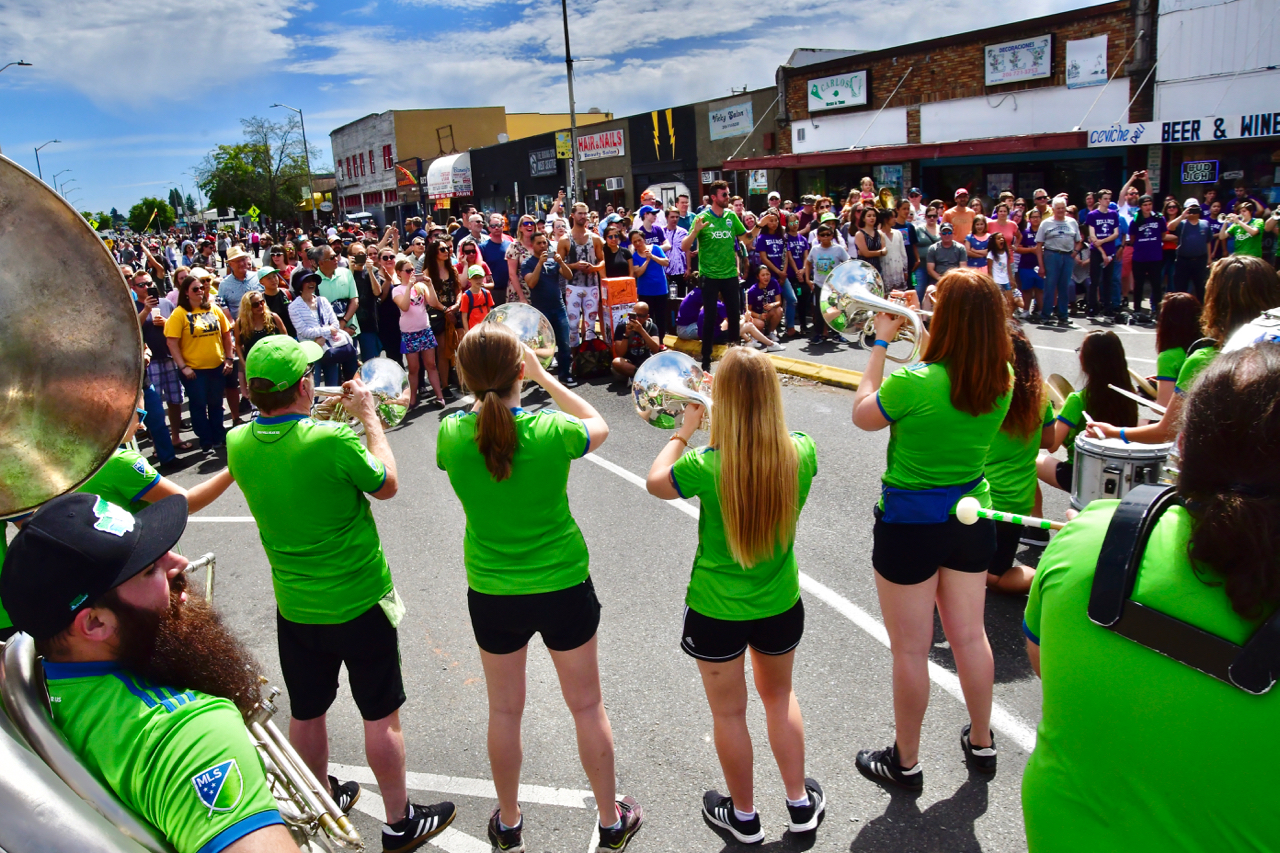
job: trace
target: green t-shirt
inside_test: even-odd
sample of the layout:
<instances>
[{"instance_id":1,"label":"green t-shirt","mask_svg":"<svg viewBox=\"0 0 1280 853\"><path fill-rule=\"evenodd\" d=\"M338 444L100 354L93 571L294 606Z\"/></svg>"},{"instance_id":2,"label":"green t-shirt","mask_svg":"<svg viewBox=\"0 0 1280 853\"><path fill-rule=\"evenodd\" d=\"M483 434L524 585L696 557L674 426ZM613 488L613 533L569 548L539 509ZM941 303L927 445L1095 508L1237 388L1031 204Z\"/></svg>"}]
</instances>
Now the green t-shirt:
<instances>
[{"instance_id":1,"label":"green t-shirt","mask_svg":"<svg viewBox=\"0 0 1280 853\"><path fill-rule=\"evenodd\" d=\"M1205 346L1188 355L1178 374L1175 389L1179 393L1185 393L1189 391L1198 375L1219 355L1219 348L1212 346Z\"/></svg>"},{"instance_id":2,"label":"green t-shirt","mask_svg":"<svg viewBox=\"0 0 1280 853\"><path fill-rule=\"evenodd\" d=\"M7 522L0 521L0 566L2 566L7 550ZM1 602L0 605L0 630L11 628L12 624Z\"/></svg>"},{"instance_id":3,"label":"green t-shirt","mask_svg":"<svg viewBox=\"0 0 1280 853\"><path fill-rule=\"evenodd\" d=\"M514 409L517 443L509 478L499 482L493 479L475 442L478 412L458 412L442 421L437 440L437 466L446 473L465 511L464 558L469 588L481 593L495 595L535 594L563 590L581 583L588 577L589 557L585 541L570 511L566 489L571 461L586 455L590 448L589 434L582 420L557 410L545 409L533 414Z\"/></svg>"},{"instance_id":4,"label":"green t-shirt","mask_svg":"<svg viewBox=\"0 0 1280 853\"><path fill-rule=\"evenodd\" d=\"M982 477L988 450L1005 417L1012 398L1011 389L999 397L991 411L976 417L955 408L950 400L951 384L944 363L919 363L898 369L886 378L877 393L877 401L884 416L891 421L886 471L882 478L884 485L907 490L920 490L965 484ZM989 486L984 478L965 495L978 498L984 508L991 508Z\"/></svg>"},{"instance_id":5,"label":"green t-shirt","mask_svg":"<svg viewBox=\"0 0 1280 853\"><path fill-rule=\"evenodd\" d=\"M116 450L103 466L83 485L75 491L83 493L95 494L135 514L148 504L141 498L160 481L161 476L138 451L123 447Z\"/></svg>"},{"instance_id":6,"label":"green t-shirt","mask_svg":"<svg viewBox=\"0 0 1280 853\"><path fill-rule=\"evenodd\" d=\"M229 700L189 691L180 691L148 683L114 662L54 663L44 662L53 721L83 765L141 819L157 828L179 853L215 853L258 829L283 822L265 779L263 767L238 710Z\"/></svg>"},{"instance_id":7,"label":"green t-shirt","mask_svg":"<svg viewBox=\"0 0 1280 853\"><path fill-rule=\"evenodd\" d=\"M1262 240L1265 223L1263 219L1254 219L1248 224L1259 231L1256 235L1250 236L1240 224L1232 224L1226 229L1229 236L1234 238L1234 245L1233 254L1258 257L1262 257Z\"/></svg>"},{"instance_id":8,"label":"green t-shirt","mask_svg":"<svg viewBox=\"0 0 1280 853\"><path fill-rule=\"evenodd\" d=\"M717 619L736 621L764 618L782 613L792 607L799 597L799 572L792 543L753 567L745 568L733 559L727 543L719 498L720 454L712 448L706 447L681 455L672 469L672 481L682 498L698 497L700 504L698 531L698 544L685 603L696 612ZM791 438L798 455L798 493L797 518L805 503L816 471L816 450L813 440L804 433L792 433Z\"/></svg>"},{"instance_id":9,"label":"green t-shirt","mask_svg":"<svg viewBox=\"0 0 1280 853\"><path fill-rule=\"evenodd\" d=\"M366 449L348 425L317 421L302 415L262 417L232 430L227 437L228 467L244 495L254 517L269 562L279 611L289 621L306 624L337 624L355 619L392 591L392 580L366 493L378 492L386 480L385 464Z\"/></svg>"},{"instance_id":10,"label":"green t-shirt","mask_svg":"<svg viewBox=\"0 0 1280 853\"><path fill-rule=\"evenodd\" d=\"M1052 540L1040 560L1026 608L1024 630L1040 646L1043 704L1036 745L1023 776L1022 795L1029 850L1035 853L1077 853L1082 850L1123 850L1133 852L1275 850L1280 791L1274 777L1280 762L1280 738L1274 733L1280 714L1280 691L1253 696L1090 622L1087 612L1095 567L1117 500L1094 500ZM1144 554L1132 598L1235 643L1243 643L1259 625L1235 615L1222 588L1199 580L1185 553L1193 519L1177 506L1160 517Z\"/></svg>"},{"instance_id":11,"label":"green t-shirt","mask_svg":"<svg viewBox=\"0 0 1280 853\"><path fill-rule=\"evenodd\" d=\"M696 237L699 271L703 277L721 279L738 278L738 271L736 249L740 236L747 230L733 210L726 209L723 216L718 217L708 208L694 217L695 222L700 219L708 223Z\"/></svg>"},{"instance_id":12,"label":"green t-shirt","mask_svg":"<svg viewBox=\"0 0 1280 853\"><path fill-rule=\"evenodd\" d=\"M1042 431L1037 429L1024 437L1015 436L1002 428L995 433L988 450L984 474L989 483L992 507L997 510L1027 515L1033 511L1037 479L1036 466ZM1042 418L1042 427L1053 425L1054 417L1051 404L1046 401Z\"/></svg>"},{"instance_id":13,"label":"green t-shirt","mask_svg":"<svg viewBox=\"0 0 1280 853\"><path fill-rule=\"evenodd\" d=\"M1185 349L1180 347L1175 347L1158 352L1156 366L1156 381L1171 381L1176 383L1181 368L1187 357Z\"/></svg>"},{"instance_id":14,"label":"green t-shirt","mask_svg":"<svg viewBox=\"0 0 1280 853\"><path fill-rule=\"evenodd\" d=\"M1066 424L1070 428L1066 438L1063 443L1067 450L1067 460L1070 465L1074 463L1076 437L1085 429L1086 425L1084 414L1088 406L1083 390L1073 391L1066 399L1056 419Z\"/></svg>"},{"instance_id":15,"label":"green t-shirt","mask_svg":"<svg viewBox=\"0 0 1280 853\"><path fill-rule=\"evenodd\" d=\"M358 288L350 270L342 267L337 267L332 278L328 278L321 274L321 280L317 288L318 295L322 296L330 302L336 316L340 321L344 317L350 301L359 297ZM353 334L359 334L358 312L352 315L348 325Z\"/></svg>"}]
</instances>

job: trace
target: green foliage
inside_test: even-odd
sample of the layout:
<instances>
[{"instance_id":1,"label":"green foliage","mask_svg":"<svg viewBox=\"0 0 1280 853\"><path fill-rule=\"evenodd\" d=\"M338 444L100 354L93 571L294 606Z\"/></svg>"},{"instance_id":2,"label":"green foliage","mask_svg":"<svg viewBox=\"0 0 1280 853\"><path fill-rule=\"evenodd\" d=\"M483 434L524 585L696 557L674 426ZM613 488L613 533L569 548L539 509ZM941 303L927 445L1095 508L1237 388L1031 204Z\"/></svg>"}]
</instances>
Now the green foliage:
<instances>
[{"instance_id":1,"label":"green foliage","mask_svg":"<svg viewBox=\"0 0 1280 853\"><path fill-rule=\"evenodd\" d=\"M176 187L169 190L168 198L168 202L173 209L180 213L184 212L184 206L181 192Z\"/></svg>"},{"instance_id":2,"label":"green foliage","mask_svg":"<svg viewBox=\"0 0 1280 853\"><path fill-rule=\"evenodd\" d=\"M84 210L86 211L80 211L80 215L87 221L92 221L95 219L95 215L90 211Z\"/></svg>"},{"instance_id":3,"label":"green foliage","mask_svg":"<svg viewBox=\"0 0 1280 853\"><path fill-rule=\"evenodd\" d=\"M307 183L306 159L297 118L291 115L286 121L277 123L260 117L241 119L245 139L240 143L219 145L205 157L197 172L200 176L199 186L208 198L210 206L235 209L240 215L255 204L261 211L260 216L276 221L292 221L298 218L297 204L301 199L301 187Z\"/></svg>"},{"instance_id":4,"label":"green foliage","mask_svg":"<svg viewBox=\"0 0 1280 853\"><path fill-rule=\"evenodd\" d=\"M112 217L108 213L100 211L94 217L98 223L98 231L103 231L110 230L114 225Z\"/></svg>"},{"instance_id":5,"label":"green foliage","mask_svg":"<svg viewBox=\"0 0 1280 853\"><path fill-rule=\"evenodd\" d=\"M149 227L158 230L165 230L174 224L176 218L174 209L167 203L160 199L147 197L142 199L130 209L128 216L128 224L135 232L141 232ZM152 221L152 212L155 211L155 217Z\"/></svg>"}]
</instances>

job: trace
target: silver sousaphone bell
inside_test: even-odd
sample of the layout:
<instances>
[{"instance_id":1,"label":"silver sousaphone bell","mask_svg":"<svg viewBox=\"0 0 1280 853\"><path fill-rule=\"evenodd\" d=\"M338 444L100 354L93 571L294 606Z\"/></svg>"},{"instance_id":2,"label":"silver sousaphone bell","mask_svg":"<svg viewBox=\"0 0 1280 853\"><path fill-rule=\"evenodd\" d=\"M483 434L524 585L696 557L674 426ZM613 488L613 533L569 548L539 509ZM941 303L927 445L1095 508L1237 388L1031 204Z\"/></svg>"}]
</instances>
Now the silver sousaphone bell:
<instances>
[{"instance_id":1,"label":"silver sousaphone bell","mask_svg":"<svg viewBox=\"0 0 1280 853\"><path fill-rule=\"evenodd\" d=\"M905 358L886 352L887 359L901 363L912 363L918 360L923 340L923 325L920 314L904 305L886 298L883 280L878 270L863 260L853 259L840 264L833 269L822 286L820 297L823 318L831 329L851 343L859 343L869 349L875 342L874 319L877 312L903 316L907 321L894 340L911 342L912 346L911 354Z\"/></svg>"},{"instance_id":2,"label":"silver sousaphone bell","mask_svg":"<svg viewBox=\"0 0 1280 853\"><path fill-rule=\"evenodd\" d=\"M400 364L386 357L376 357L364 363L357 374L377 401L377 410L384 427L391 428L401 423L407 411L408 374ZM348 412L342 402L343 390L341 386L316 386L315 391L315 403L312 417L317 420L329 420L347 423L358 434L364 431L362 424Z\"/></svg>"},{"instance_id":3,"label":"silver sousaphone bell","mask_svg":"<svg viewBox=\"0 0 1280 853\"><path fill-rule=\"evenodd\" d=\"M675 350L664 350L643 361L632 380L632 391L637 414L648 424L663 429L675 429L682 425L686 407L692 402L705 407L699 429L710 429L712 375L703 371L695 360L686 354Z\"/></svg>"},{"instance_id":4,"label":"silver sousaphone bell","mask_svg":"<svg viewBox=\"0 0 1280 853\"><path fill-rule=\"evenodd\" d=\"M493 308L483 322L505 325L513 331L521 342L533 350L544 369L549 369L556 352L556 338L554 328L546 316L531 305L521 302L508 302Z\"/></svg>"}]
</instances>

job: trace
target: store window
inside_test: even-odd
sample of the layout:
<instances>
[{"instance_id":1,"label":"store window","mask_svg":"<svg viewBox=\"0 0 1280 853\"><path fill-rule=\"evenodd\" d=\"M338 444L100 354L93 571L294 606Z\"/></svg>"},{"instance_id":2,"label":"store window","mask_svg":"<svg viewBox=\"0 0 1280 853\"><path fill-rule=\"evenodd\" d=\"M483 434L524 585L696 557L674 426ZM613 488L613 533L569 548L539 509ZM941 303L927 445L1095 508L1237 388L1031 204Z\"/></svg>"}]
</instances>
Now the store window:
<instances>
[{"instance_id":1,"label":"store window","mask_svg":"<svg viewBox=\"0 0 1280 853\"><path fill-rule=\"evenodd\" d=\"M388 170L393 169L395 165L392 152L392 146L388 144L382 147L383 166L384 170Z\"/></svg>"},{"instance_id":2,"label":"store window","mask_svg":"<svg viewBox=\"0 0 1280 853\"><path fill-rule=\"evenodd\" d=\"M1173 195L1181 202L1190 197L1204 199L1208 190L1215 190L1217 197L1227 204L1236 196L1235 187L1243 187L1247 195L1267 206L1280 205L1280 151L1273 142L1252 141L1238 144L1228 143L1193 146L1175 146L1171 153L1167 195Z\"/></svg>"},{"instance_id":3,"label":"store window","mask_svg":"<svg viewBox=\"0 0 1280 853\"><path fill-rule=\"evenodd\" d=\"M369 163L369 168L371 173L375 171L374 151L371 148L368 153Z\"/></svg>"}]
</instances>

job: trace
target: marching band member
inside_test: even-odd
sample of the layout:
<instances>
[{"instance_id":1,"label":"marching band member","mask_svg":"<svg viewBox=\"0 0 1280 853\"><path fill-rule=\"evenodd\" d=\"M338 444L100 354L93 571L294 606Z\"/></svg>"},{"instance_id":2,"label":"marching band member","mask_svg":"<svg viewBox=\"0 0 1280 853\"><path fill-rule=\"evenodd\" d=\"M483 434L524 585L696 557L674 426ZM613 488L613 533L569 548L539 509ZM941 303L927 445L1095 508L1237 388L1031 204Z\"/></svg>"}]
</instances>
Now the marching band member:
<instances>
[{"instance_id":1,"label":"marching band member","mask_svg":"<svg viewBox=\"0 0 1280 853\"><path fill-rule=\"evenodd\" d=\"M1275 734L1280 694L1252 695L1092 622L1088 615L1095 571L1118 501L1094 500L1051 542L1041 558L1023 620L1030 662L1043 681L1043 714L1021 788L1030 853L1075 853L1082 850L1274 850L1276 813L1280 812L1280 786L1275 785L1275 769L1280 763L1280 740ZM1280 602L1280 345L1258 344L1216 359L1184 398L1178 491L1186 506L1173 505L1155 520L1141 557L1131 599L1234 644L1245 644Z\"/></svg>"},{"instance_id":2,"label":"marching band member","mask_svg":"<svg viewBox=\"0 0 1280 853\"><path fill-rule=\"evenodd\" d=\"M0 576L0 596L16 627L32 636L43 662L53 721L83 766L142 820L156 828L179 853L298 853L268 787L260 757L247 736L242 714L258 700L257 665L202 597L183 593L185 558L171 551L187 526L187 499L174 495L140 509L135 515L95 494L71 493L50 500L32 515L11 543Z\"/></svg>"},{"instance_id":3,"label":"marching band member","mask_svg":"<svg viewBox=\"0 0 1280 853\"><path fill-rule=\"evenodd\" d=\"M499 805L488 822L488 839L498 851L523 851L523 821L518 792L523 755L520 728L525 703L528 644L534 633L540 633L559 675L563 696L573 716L581 761L595 795L600 823L599 851L622 851L642 825L643 809L631 796L616 800L613 733L603 703L598 664L599 603L588 570L589 556L585 541L569 509L566 489L571 461L602 445L610 429L595 409L552 377L507 326L485 323L471 330L459 344L456 362L465 385L477 400L471 411L455 413L442 422L437 441L437 465L446 472L467 516L464 550L470 618L483 665L489 701L488 750ZM544 388L560 408L530 414L520 408L521 388L526 377ZM494 514L496 506L520 506L519 514Z\"/></svg>"},{"instance_id":4,"label":"marching band member","mask_svg":"<svg viewBox=\"0 0 1280 853\"><path fill-rule=\"evenodd\" d=\"M1171 441L1176 433L1183 395L1189 391L1200 372L1214 360L1229 337L1240 327L1250 322L1267 310L1280 306L1280 275L1262 259L1243 255L1233 255L1215 262L1205 286L1205 301L1200 320L1201 329L1212 345L1203 346L1187 356L1178 373L1174 395L1160 421L1140 427L1123 429L1103 419L1093 425L1101 430L1110 438L1118 437L1127 442L1160 443Z\"/></svg>"},{"instance_id":5,"label":"marching band member","mask_svg":"<svg viewBox=\"0 0 1280 853\"><path fill-rule=\"evenodd\" d=\"M986 575L995 547L995 525L985 518L968 527L955 519L954 506L961 497L972 496L990 508L990 488L982 473L987 452L1008 411L1012 395L1011 344L1005 322L1005 304L999 286L976 270L961 268L949 272L938 282L937 301L921 363L904 367L882 380L886 349L903 323L903 317L880 313L874 320L877 339L855 397L853 423L863 430L892 429L881 501L876 508L872 559L880 604L892 651L896 741L887 748L858 752L856 768L871 781L918 791L924 786L919 756L920 733L930 691L928 664L932 643L935 602L952 649L971 721L960 733L964 755L979 772L995 773L998 756L990 727L994 664L984 625ZM910 307L918 305L913 291L904 294Z\"/></svg>"},{"instance_id":6,"label":"marching band member","mask_svg":"<svg viewBox=\"0 0 1280 853\"><path fill-rule=\"evenodd\" d=\"M376 410L377 401L357 378L345 383L344 405L365 427L368 449L346 424L311 420L314 393L313 369L324 353L314 342L272 335L255 344L245 364L249 393L261 415L228 435L228 465L253 514L271 570L277 605L276 625L281 668L290 702L289 740L318 779L328 779L336 802L347 810L360 795L359 785L328 776L327 712L336 697L340 669L345 665L352 695L363 719L366 755L384 801L387 823L381 832L384 851L409 851L443 831L457 814L450 801L428 806L411 803L407 798L405 748L398 710L405 700L396 630L405 610L395 590L366 494L382 501L394 497L398 488L396 464ZM319 498L306 501L305 520L286 508L299 505L300 488Z\"/></svg>"},{"instance_id":7,"label":"marching band member","mask_svg":"<svg viewBox=\"0 0 1280 853\"><path fill-rule=\"evenodd\" d=\"M1199 322L1201 307L1198 299L1191 293L1172 293L1166 295L1159 307L1156 334L1157 363L1156 368L1157 391L1156 404L1167 407L1174 396L1178 376L1192 346L1201 337Z\"/></svg>"},{"instance_id":8,"label":"marching band member","mask_svg":"<svg viewBox=\"0 0 1280 853\"><path fill-rule=\"evenodd\" d=\"M1038 476L1042 482L1068 492L1072 490L1076 437L1095 420L1118 424L1126 429L1136 426L1138 421L1137 403L1107 387L1112 384L1133 392L1123 345L1119 337L1112 331L1097 330L1087 333L1079 349L1079 362L1086 381L1083 388L1068 395L1057 417L1053 441L1045 448L1050 452L1041 457L1037 464ZM1051 455L1065 443L1067 450L1067 459L1064 463Z\"/></svg>"},{"instance_id":9,"label":"marching band member","mask_svg":"<svg viewBox=\"0 0 1280 853\"><path fill-rule=\"evenodd\" d=\"M707 790L702 801L705 818L743 843L759 843L765 836L754 801L752 742L746 721L745 653L750 647L755 682L768 722L769 741L785 786L789 829L793 834L815 830L826 807L820 783L805 776L804 724L792 684L795 650L803 635L804 619L794 547L795 526L816 472L816 451L812 438L786 429L780 383L771 360L753 349L730 349L720 363L712 390L714 406L709 447L684 454L704 412L696 403L687 407L682 425L655 460L646 478L649 493L663 499L699 497L699 544L686 597L681 649L696 659L712 714L715 744L730 796Z\"/></svg>"},{"instance_id":10,"label":"marching band member","mask_svg":"<svg viewBox=\"0 0 1280 853\"><path fill-rule=\"evenodd\" d=\"M1036 508L1037 474L1036 464L1039 449L1053 445L1055 422L1052 407L1046 397L1039 365L1031 344L1018 322L1010 322L1008 326L1013 348L1014 382L1012 397L1008 411L987 452L985 471L990 487L992 506L998 510L1023 515L1034 515ZM1015 563L1015 556L1024 528L1011 522L995 521L996 549L988 569L987 586L1007 593L1024 594L1029 590L1035 569Z\"/></svg>"}]
</instances>

